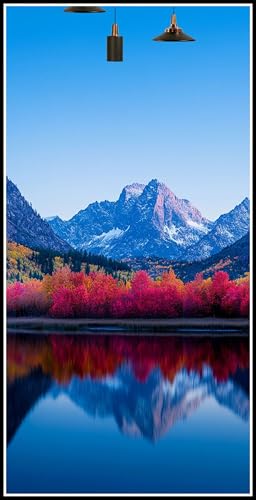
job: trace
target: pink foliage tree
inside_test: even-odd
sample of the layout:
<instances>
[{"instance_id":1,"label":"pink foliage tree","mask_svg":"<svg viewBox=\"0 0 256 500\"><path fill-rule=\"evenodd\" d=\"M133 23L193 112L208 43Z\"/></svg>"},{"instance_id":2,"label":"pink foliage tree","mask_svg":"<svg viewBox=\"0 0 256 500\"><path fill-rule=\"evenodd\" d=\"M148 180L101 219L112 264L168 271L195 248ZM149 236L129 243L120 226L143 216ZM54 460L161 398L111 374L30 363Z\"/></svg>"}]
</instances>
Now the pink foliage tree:
<instances>
[{"instance_id":1,"label":"pink foliage tree","mask_svg":"<svg viewBox=\"0 0 256 500\"><path fill-rule=\"evenodd\" d=\"M43 281L32 280L24 284L16 283L9 285L7 289L7 308L8 314L24 315L39 314L48 314L54 317L106 317L129 318L135 317L154 318L169 318L185 316L225 316L229 317L242 316L247 317L249 313L249 279L245 278L235 281L231 281L227 273L220 271L215 273L212 278L203 279L202 275L198 274L192 282L184 283L177 277L174 272L164 273L160 279L154 280L144 271L139 271L135 273L131 281L126 284L112 277L101 272L96 272L86 275L82 272L73 272L67 267L58 270L51 276L45 276Z\"/></svg>"}]
</instances>

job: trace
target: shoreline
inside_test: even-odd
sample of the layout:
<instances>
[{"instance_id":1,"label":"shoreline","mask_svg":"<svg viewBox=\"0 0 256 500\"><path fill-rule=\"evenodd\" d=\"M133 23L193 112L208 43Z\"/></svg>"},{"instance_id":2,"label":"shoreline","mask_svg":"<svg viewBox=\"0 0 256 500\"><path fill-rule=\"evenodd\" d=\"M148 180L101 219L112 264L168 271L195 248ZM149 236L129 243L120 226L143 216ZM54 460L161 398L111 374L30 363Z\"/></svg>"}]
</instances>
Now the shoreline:
<instances>
[{"instance_id":1,"label":"shoreline","mask_svg":"<svg viewBox=\"0 0 256 500\"><path fill-rule=\"evenodd\" d=\"M161 319L145 319L141 318L135 319L103 319L86 318L74 319L62 319L41 317L9 317L7 320L7 333L11 334L18 333L26 334L37 333L49 333L96 334L108 334L112 335L117 334L146 334L155 335L159 334L198 335L234 335L249 334L249 318L183 318Z\"/></svg>"}]
</instances>

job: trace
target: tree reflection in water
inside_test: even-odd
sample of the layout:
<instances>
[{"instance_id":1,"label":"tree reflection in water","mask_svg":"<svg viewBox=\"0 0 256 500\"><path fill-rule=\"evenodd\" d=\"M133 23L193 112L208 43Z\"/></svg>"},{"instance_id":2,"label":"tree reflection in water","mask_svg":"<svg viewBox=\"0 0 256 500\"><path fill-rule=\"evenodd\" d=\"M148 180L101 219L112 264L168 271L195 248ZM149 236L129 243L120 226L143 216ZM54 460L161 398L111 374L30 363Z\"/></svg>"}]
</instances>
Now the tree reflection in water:
<instances>
[{"instance_id":1,"label":"tree reflection in water","mask_svg":"<svg viewBox=\"0 0 256 500\"><path fill-rule=\"evenodd\" d=\"M26 415L42 396L49 394L53 396L64 393L88 414L102 417L113 416L122 432L134 436L141 436L155 442L176 422L187 417L207 398L211 396L222 405L229 408L243 419L248 420L249 414L249 338L227 337L222 338L165 336L158 337L119 335L68 335L52 334L48 335L8 335L7 354L7 439L9 443Z\"/></svg>"}]
</instances>

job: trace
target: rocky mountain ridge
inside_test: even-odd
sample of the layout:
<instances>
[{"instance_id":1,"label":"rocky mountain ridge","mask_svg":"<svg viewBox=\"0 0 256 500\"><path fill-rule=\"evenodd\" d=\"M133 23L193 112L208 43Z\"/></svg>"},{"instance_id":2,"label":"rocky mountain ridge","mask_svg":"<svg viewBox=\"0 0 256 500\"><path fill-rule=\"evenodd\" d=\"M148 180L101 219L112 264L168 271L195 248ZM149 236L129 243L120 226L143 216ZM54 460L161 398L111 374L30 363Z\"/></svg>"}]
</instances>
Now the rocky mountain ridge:
<instances>
[{"instance_id":1,"label":"rocky mountain ridge","mask_svg":"<svg viewBox=\"0 0 256 500\"><path fill-rule=\"evenodd\" d=\"M65 252L71 251L71 246L59 236L55 233L49 223L40 217L40 216L32 207L21 194L16 185L7 177L7 240L19 243L34 249L40 248Z\"/></svg>"},{"instance_id":2,"label":"rocky mountain ridge","mask_svg":"<svg viewBox=\"0 0 256 500\"><path fill-rule=\"evenodd\" d=\"M199 260L213 255L244 236L249 231L249 201L247 197L232 210L226 214L221 215L215 222L207 219L187 199L180 199L164 184L153 178L147 185L135 183L124 187L117 202L104 201L92 203L75 215L68 221L64 221L57 217L48 219L49 223L57 235L79 250L86 250L96 254L102 254L109 257L121 259L129 257L154 256L179 260L192 261Z\"/></svg>"}]
</instances>

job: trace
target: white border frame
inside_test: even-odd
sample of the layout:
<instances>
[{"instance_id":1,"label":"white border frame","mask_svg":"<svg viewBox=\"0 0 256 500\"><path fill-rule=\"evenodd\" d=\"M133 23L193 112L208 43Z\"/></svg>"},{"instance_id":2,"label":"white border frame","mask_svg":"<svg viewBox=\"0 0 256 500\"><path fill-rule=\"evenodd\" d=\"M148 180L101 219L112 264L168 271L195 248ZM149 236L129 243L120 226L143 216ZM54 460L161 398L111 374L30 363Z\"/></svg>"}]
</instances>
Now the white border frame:
<instances>
[{"instance_id":1,"label":"white border frame","mask_svg":"<svg viewBox=\"0 0 256 500\"><path fill-rule=\"evenodd\" d=\"M253 156L253 136L252 132L253 124L252 114L253 84L252 70L253 56L253 5L250 3L237 3L233 4L229 3L178 3L179 6L186 7L249 7L250 11L250 83L250 326L249 331L250 341L249 345L250 355L250 458L250 490L248 494L187 494L141 494L137 493L133 494L119 494L111 493L100 494L96 493L90 494L33 494L27 493L23 494L7 493L6 488L7 479L6 474L7 451L6 442L6 361L7 352L6 349L7 326L6 321L6 274L4 271L4 298L3 303L4 307L3 334L3 350L4 360L3 367L4 399L4 415L3 422L4 446L3 461L4 465L3 470L4 471L3 492L4 496L16 497L53 496L59 497L74 496L87 496L91 497L98 496L114 497L127 496L136 496L147 497L158 496L163 497L176 496L192 496L199 497L212 496L231 497L252 496L253 492L253 474L252 467L253 459L252 454L253 432L252 418L253 410L253 361L252 357L253 345L253 334L252 330L253 318L253 289L252 285L253 263L252 255L253 251L253 191L252 178L253 166L252 162ZM6 42L7 36L6 13L7 7L54 7L81 6L81 3L18 3L4 3L3 28L3 33L4 93L4 138L3 193L4 197L3 202L4 210L3 208L4 224L3 222L4 234L3 269L6 270L6 60ZM168 7L172 8L174 4L164 3L151 4L143 3L130 4L120 3L112 3L108 4L100 3L92 3L96 6L109 7L113 6L128 7ZM84 6L92 4L83 3Z\"/></svg>"}]
</instances>

